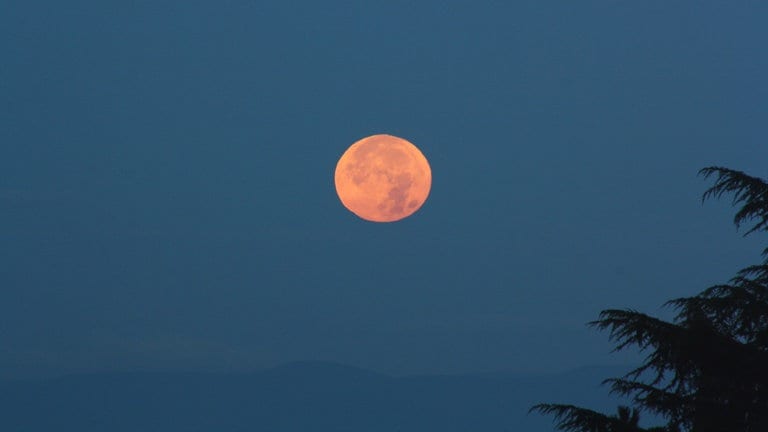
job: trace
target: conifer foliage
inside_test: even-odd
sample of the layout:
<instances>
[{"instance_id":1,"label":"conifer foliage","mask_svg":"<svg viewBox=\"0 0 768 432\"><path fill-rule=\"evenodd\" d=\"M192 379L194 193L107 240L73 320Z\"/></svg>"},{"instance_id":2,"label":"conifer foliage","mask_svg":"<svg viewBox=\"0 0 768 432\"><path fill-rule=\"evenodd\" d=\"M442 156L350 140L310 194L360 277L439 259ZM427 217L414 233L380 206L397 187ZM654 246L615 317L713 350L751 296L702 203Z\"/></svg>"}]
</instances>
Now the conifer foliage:
<instances>
[{"instance_id":1,"label":"conifer foliage","mask_svg":"<svg viewBox=\"0 0 768 432\"><path fill-rule=\"evenodd\" d=\"M694 296L674 299L666 304L678 312L671 323L630 309L605 309L590 326L607 331L616 351L633 348L647 353L642 364L622 377L605 380L612 392L627 398L633 407L619 407L618 415L607 415L571 405L539 404L530 410L554 416L556 429L569 432L768 432L768 247L765 247L761 264L746 267L727 283L711 287ZM741 172L721 167L707 167L699 172L706 178L714 178L716 183L703 194L703 200L733 195L733 205L739 207L734 219L736 226L751 225L745 235L768 231L768 181ZM664 424L650 428L639 427L639 412L651 413L663 419Z\"/></svg>"}]
</instances>

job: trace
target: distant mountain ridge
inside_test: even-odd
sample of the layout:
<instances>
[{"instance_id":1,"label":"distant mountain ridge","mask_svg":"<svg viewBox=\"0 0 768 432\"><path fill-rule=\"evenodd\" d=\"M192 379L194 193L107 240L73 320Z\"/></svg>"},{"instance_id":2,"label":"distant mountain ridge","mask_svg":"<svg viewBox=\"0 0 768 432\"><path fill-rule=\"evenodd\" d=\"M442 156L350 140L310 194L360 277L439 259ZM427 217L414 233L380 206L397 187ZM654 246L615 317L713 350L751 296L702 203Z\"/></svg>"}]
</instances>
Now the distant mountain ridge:
<instances>
[{"instance_id":1,"label":"distant mountain ridge","mask_svg":"<svg viewBox=\"0 0 768 432\"><path fill-rule=\"evenodd\" d=\"M33 432L52 431L94 432L99 431L173 432L202 431L375 431L514 431L537 432L552 431L551 419L527 412L531 405L542 401L573 403L614 412L616 403L599 384L603 379L621 374L629 369L624 367L589 367L556 374L540 375L497 374L429 375L395 377L355 367L323 362L297 362L251 373L225 374L181 372L137 372L86 374L34 381L0 381L0 430Z\"/></svg>"}]
</instances>

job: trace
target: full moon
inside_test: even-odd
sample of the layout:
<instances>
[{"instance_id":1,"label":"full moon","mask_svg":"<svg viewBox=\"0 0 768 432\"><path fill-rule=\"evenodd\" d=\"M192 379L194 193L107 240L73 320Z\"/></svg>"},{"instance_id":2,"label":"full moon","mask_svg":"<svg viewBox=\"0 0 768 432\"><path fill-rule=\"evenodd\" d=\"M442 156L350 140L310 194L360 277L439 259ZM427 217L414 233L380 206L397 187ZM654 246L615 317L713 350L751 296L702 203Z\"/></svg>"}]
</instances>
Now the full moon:
<instances>
[{"instance_id":1,"label":"full moon","mask_svg":"<svg viewBox=\"0 0 768 432\"><path fill-rule=\"evenodd\" d=\"M426 158L417 147L404 139L386 134L371 135L358 141L348 148L338 161L335 172L335 187L342 204L349 210L361 218L372 222L391 222L400 220L413 214L423 205L429 194L431 186L431 170Z\"/></svg>"}]
</instances>

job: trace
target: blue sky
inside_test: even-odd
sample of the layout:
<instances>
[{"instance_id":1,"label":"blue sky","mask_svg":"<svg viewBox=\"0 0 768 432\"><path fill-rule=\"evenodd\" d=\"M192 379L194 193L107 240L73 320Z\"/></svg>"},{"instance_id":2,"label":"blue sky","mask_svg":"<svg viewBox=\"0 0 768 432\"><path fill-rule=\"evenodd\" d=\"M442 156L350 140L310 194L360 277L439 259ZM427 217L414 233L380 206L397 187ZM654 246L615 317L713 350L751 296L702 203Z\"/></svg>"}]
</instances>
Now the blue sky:
<instances>
[{"instance_id":1,"label":"blue sky","mask_svg":"<svg viewBox=\"0 0 768 432\"><path fill-rule=\"evenodd\" d=\"M668 299L695 293L759 259L760 244L734 230L728 201L701 204L700 196L709 183L695 175L699 167L721 165L767 177L768 53L768 4L717 1L451 2L311 2L205 1L66 2L12 0L0 6L0 278L0 369L6 377L113 369L247 370L294 360L329 360L395 373L438 373L495 370L553 370L629 359L610 355L607 338L584 327L603 308L627 307L669 315L658 307ZM434 171L431 197L415 216L394 224L365 223L341 207L333 189L333 169L342 152L356 140L380 132L406 137L423 151Z\"/></svg>"}]
</instances>

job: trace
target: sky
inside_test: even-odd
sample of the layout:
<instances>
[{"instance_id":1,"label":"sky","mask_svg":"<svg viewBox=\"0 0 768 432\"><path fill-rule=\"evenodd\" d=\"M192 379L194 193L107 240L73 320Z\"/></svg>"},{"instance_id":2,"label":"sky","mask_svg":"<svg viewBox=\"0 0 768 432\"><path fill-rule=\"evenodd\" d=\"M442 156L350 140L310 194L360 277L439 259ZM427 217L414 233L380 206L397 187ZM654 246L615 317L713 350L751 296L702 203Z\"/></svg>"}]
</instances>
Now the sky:
<instances>
[{"instance_id":1,"label":"sky","mask_svg":"<svg viewBox=\"0 0 768 432\"><path fill-rule=\"evenodd\" d=\"M298 360L332 361L394 374L562 370L579 366L633 361L634 354L613 355L607 336L584 325L605 308L633 308L669 318L664 302L728 280L741 267L758 262L761 243L735 229L728 200L701 202L701 193L712 183L696 175L702 166L721 165L768 177L768 145L765 119L768 114L768 3L713 1L245 1L9 1L0 8L0 377L23 377L110 370L175 370L246 371ZM367 223L343 208L334 191L333 172L339 156L356 140L379 132L400 136L419 146L432 167L432 191L425 205L412 217L390 224Z\"/></svg>"}]
</instances>

